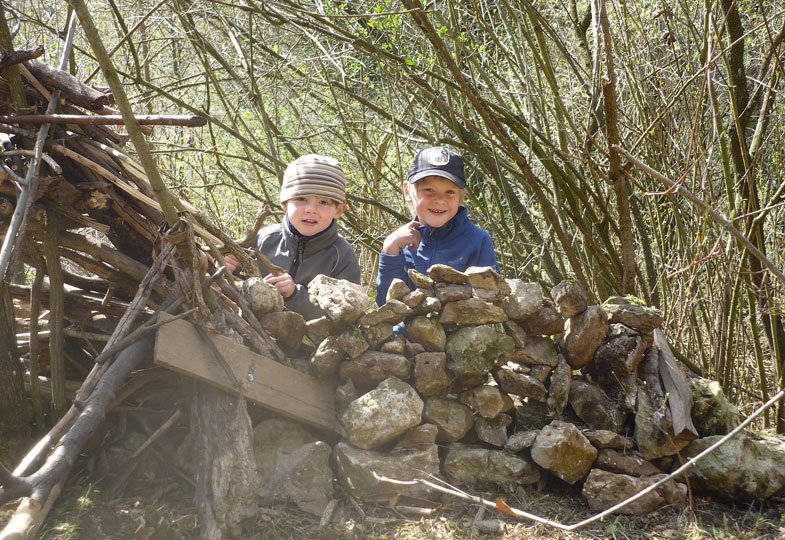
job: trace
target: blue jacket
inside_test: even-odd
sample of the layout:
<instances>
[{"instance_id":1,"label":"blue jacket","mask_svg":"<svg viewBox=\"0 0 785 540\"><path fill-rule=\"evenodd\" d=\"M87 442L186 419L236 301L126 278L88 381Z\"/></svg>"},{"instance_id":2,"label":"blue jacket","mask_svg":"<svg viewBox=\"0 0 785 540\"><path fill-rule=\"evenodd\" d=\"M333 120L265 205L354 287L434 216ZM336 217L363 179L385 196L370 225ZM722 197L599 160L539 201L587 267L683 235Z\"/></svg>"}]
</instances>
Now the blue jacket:
<instances>
[{"instance_id":1,"label":"blue jacket","mask_svg":"<svg viewBox=\"0 0 785 540\"><path fill-rule=\"evenodd\" d=\"M408 247L403 249L400 255L392 255L380 254L378 275L376 282L377 289L376 300L377 305L383 305L386 300L387 291L393 279L398 278L406 282L412 291L416 288L409 278L407 271L412 268L426 275L429 267L435 264L445 264L462 272L471 266L489 266L499 271L492 240L486 231L475 225L468 217L466 208L461 206L456 215L443 227L433 228L427 225L422 225L417 227L421 234L421 242L414 253Z\"/></svg>"}]
</instances>

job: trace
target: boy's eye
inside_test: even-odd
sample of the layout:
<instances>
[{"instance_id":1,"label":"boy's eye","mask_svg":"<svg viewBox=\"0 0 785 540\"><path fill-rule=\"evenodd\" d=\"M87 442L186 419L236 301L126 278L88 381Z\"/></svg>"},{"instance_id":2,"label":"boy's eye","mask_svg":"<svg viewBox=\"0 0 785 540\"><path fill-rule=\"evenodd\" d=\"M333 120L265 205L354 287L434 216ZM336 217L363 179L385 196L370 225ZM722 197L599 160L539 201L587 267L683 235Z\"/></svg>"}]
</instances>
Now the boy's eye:
<instances>
[{"instance_id":1,"label":"boy's eye","mask_svg":"<svg viewBox=\"0 0 785 540\"><path fill-rule=\"evenodd\" d=\"M326 199L321 199L319 202L320 205L325 206L330 205L331 201Z\"/></svg>"}]
</instances>

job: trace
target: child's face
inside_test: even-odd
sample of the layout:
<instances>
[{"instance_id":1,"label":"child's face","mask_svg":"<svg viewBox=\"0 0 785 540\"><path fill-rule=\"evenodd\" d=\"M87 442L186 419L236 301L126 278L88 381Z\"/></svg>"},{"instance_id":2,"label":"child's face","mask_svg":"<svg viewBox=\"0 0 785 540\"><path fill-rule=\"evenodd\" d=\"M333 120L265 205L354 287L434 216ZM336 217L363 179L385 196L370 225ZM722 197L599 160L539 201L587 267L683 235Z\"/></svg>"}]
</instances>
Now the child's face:
<instances>
[{"instance_id":1,"label":"child's face","mask_svg":"<svg viewBox=\"0 0 785 540\"><path fill-rule=\"evenodd\" d=\"M340 203L328 198L317 196L298 196L283 203L283 207L292 226L303 236L312 236L321 232L328 228L333 220L339 217L345 212L346 203Z\"/></svg>"},{"instance_id":2,"label":"child's face","mask_svg":"<svg viewBox=\"0 0 785 540\"><path fill-rule=\"evenodd\" d=\"M438 176L429 176L420 180L415 184L403 183L405 196L410 202L420 222L433 227L440 227L444 225L454 217L458 211L461 201L461 190L451 180Z\"/></svg>"}]
</instances>

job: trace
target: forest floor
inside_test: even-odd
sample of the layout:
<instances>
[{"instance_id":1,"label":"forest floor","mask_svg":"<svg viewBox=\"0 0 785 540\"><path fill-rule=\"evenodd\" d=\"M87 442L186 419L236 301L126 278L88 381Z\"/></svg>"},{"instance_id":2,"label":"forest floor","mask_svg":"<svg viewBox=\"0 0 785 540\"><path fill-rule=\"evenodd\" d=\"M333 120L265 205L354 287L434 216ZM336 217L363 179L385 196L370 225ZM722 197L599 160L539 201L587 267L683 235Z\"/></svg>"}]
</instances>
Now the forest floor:
<instances>
[{"instance_id":1,"label":"forest floor","mask_svg":"<svg viewBox=\"0 0 785 540\"><path fill-rule=\"evenodd\" d=\"M343 498L328 527L320 528L320 517L301 512L293 504L261 508L255 523L249 525L247 538L262 539L358 538L399 539L437 538L441 539L494 538L532 539L539 538L577 539L600 538L629 539L649 538L664 539L761 539L785 537L785 504L747 505L733 504L697 497L692 500L692 510L663 509L643 516L613 516L575 532L565 532L543 525L515 519L458 499L445 498L427 515L415 515L382 506L368 505L357 506ZM79 461L39 533L41 539L187 539L199 537L196 510L193 504L193 487L180 476L169 474L152 475L146 474L133 475L119 489L90 470L90 454L85 454ZM471 492L492 501L502 496L510 506L565 524L574 523L594 515L576 488L571 489L562 484L539 491L533 487L521 488L513 493ZM0 506L0 527L4 526L16 507L16 503ZM6 456L11 449L5 440L0 452Z\"/></svg>"}]
</instances>

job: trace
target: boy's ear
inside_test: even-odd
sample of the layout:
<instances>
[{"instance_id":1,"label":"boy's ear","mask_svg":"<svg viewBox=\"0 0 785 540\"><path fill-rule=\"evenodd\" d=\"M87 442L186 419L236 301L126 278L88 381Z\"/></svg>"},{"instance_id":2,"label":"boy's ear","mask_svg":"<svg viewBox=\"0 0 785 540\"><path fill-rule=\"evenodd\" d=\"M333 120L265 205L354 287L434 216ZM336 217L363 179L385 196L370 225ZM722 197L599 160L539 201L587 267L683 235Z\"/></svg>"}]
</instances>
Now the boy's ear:
<instances>
[{"instance_id":1,"label":"boy's ear","mask_svg":"<svg viewBox=\"0 0 785 540\"><path fill-rule=\"evenodd\" d=\"M343 203L337 204L336 208L336 212L334 216L334 219L336 219L343 215L347 207L346 203L345 202Z\"/></svg>"},{"instance_id":2,"label":"boy's ear","mask_svg":"<svg viewBox=\"0 0 785 540\"><path fill-rule=\"evenodd\" d=\"M410 190L413 189L413 185L408 182L404 181L402 184L402 190L404 195L405 201L410 202L411 198Z\"/></svg>"},{"instance_id":3,"label":"boy's ear","mask_svg":"<svg viewBox=\"0 0 785 540\"><path fill-rule=\"evenodd\" d=\"M288 200L281 203L281 206L284 212L288 211L287 210L287 208Z\"/></svg>"}]
</instances>

